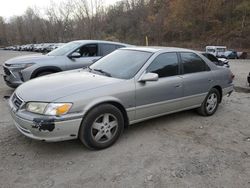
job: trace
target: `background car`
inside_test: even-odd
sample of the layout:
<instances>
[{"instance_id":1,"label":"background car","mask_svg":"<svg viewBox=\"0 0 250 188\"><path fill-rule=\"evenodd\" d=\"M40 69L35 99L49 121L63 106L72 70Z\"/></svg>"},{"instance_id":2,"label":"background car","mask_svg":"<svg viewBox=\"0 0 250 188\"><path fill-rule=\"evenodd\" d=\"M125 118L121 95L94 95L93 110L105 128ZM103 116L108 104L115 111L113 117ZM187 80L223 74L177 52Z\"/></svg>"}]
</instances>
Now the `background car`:
<instances>
[{"instance_id":1,"label":"background car","mask_svg":"<svg viewBox=\"0 0 250 188\"><path fill-rule=\"evenodd\" d=\"M208 53L212 54L217 57L223 57L225 52L227 48L226 46L206 46L205 51Z\"/></svg>"},{"instance_id":2,"label":"background car","mask_svg":"<svg viewBox=\"0 0 250 188\"><path fill-rule=\"evenodd\" d=\"M247 59L248 57L248 53L246 52L237 52L237 55L239 59Z\"/></svg>"},{"instance_id":3,"label":"background car","mask_svg":"<svg viewBox=\"0 0 250 188\"><path fill-rule=\"evenodd\" d=\"M34 47L34 51L37 52L42 52L42 48L43 50L44 43L40 43L42 44L38 44Z\"/></svg>"},{"instance_id":4,"label":"background car","mask_svg":"<svg viewBox=\"0 0 250 188\"><path fill-rule=\"evenodd\" d=\"M174 48L134 47L136 48L125 48L119 49L104 57L85 69L74 70L46 76L25 83L16 89L9 101L12 116L19 131L26 136L34 139L46 141L59 141L79 138L83 144L92 149L101 149L112 146L123 132L124 126L136 123L160 116L180 111L191 109L196 109L202 116L210 116L215 113L224 95L230 95L233 91L233 78L230 69L223 68L216 65L200 54L191 50Z\"/></svg>"},{"instance_id":5,"label":"background car","mask_svg":"<svg viewBox=\"0 0 250 188\"><path fill-rule=\"evenodd\" d=\"M218 58L216 57L212 54L204 52L201 52L202 56L203 55L218 66L223 66L229 68L230 68L229 62L228 59L224 58Z\"/></svg>"},{"instance_id":6,"label":"background car","mask_svg":"<svg viewBox=\"0 0 250 188\"><path fill-rule=\"evenodd\" d=\"M7 85L14 88L18 86L24 82L37 77L58 72L75 69L86 67L102 57L106 55L119 48L131 46L131 45L115 42L104 41L96 40L81 40L68 43L45 55L35 55L23 56L11 59L6 61L3 66L5 75L4 74L4 79ZM37 49L41 49L44 44L34 47Z\"/></svg>"},{"instance_id":7,"label":"background car","mask_svg":"<svg viewBox=\"0 0 250 188\"><path fill-rule=\"evenodd\" d=\"M237 52L238 51L233 50L229 50L224 53L224 57L228 59L239 59Z\"/></svg>"},{"instance_id":8,"label":"background car","mask_svg":"<svg viewBox=\"0 0 250 188\"><path fill-rule=\"evenodd\" d=\"M45 50L45 52L50 52L64 45L66 43L52 43L54 44L50 44Z\"/></svg>"}]
</instances>

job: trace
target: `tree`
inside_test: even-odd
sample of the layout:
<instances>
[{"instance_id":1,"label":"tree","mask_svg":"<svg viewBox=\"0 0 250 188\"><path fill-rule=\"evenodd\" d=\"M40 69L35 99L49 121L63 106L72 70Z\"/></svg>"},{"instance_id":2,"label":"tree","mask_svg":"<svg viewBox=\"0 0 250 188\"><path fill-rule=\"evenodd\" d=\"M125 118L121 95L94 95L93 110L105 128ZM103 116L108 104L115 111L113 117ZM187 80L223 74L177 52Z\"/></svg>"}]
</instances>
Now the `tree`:
<instances>
[{"instance_id":1,"label":"tree","mask_svg":"<svg viewBox=\"0 0 250 188\"><path fill-rule=\"evenodd\" d=\"M133 44L145 45L145 36L148 36L150 45L167 45L196 48L202 48L206 45L227 45L232 48L250 48L250 0L120 0L116 4L105 7L102 0L65 0L60 3L52 2L46 10L46 16L40 14L38 8L28 8L24 15L13 17L7 22L0 18L0 46L7 43L13 44L52 42L65 42L77 39L102 39L115 40Z\"/></svg>"},{"instance_id":2,"label":"tree","mask_svg":"<svg viewBox=\"0 0 250 188\"><path fill-rule=\"evenodd\" d=\"M3 17L0 16L0 47L2 45L6 45L7 44L6 31L6 24L3 18Z\"/></svg>"}]
</instances>

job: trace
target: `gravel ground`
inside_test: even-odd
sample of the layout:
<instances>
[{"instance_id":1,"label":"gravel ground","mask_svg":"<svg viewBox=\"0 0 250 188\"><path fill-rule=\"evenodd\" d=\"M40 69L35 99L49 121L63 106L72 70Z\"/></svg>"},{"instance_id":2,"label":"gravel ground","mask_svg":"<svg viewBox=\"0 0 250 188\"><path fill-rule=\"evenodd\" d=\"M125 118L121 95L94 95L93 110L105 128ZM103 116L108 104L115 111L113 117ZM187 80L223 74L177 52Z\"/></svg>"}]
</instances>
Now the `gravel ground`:
<instances>
[{"instance_id":1,"label":"gravel ground","mask_svg":"<svg viewBox=\"0 0 250 188\"><path fill-rule=\"evenodd\" d=\"M187 111L154 119L129 127L115 145L107 149L99 151L89 151L77 140L54 143L46 143L32 140L21 135L14 126L9 114L7 105L2 96L10 94L14 91L6 87L1 77L0 85L0 188L9 188L21 187L25 188L34 187L40 188L51 187L65 188L76 187L105 187L109 188L116 187L193 187L225 187L229 188L250 187L250 94L234 92L229 98L225 97L216 114L211 117L201 117L193 111ZM26 53L0 51L0 63L6 59Z\"/></svg>"}]
</instances>

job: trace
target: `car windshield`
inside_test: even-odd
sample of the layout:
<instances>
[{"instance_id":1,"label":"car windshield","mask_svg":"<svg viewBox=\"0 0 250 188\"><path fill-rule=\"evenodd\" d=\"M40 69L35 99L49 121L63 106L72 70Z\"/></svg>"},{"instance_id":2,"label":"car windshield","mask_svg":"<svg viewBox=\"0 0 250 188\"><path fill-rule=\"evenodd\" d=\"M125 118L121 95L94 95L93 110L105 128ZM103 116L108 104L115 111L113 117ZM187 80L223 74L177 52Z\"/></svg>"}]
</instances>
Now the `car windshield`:
<instances>
[{"instance_id":1,"label":"car windshield","mask_svg":"<svg viewBox=\"0 0 250 188\"><path fill-rule=\"evenodd\" d=\"M207 49L207 52L215 52L215 50L213 49Z\"/></svg>"},{"instance_id":2,"label":"car windshield","mask_svg":"<svg viewBox=\"0 0 250 188\"><path fill-rule=\"evenodd\" d=\"M78 43L79 42L71 42L69 43L68 43L54 50L47 54L49 56L62 56L69 52L82 44Z\"/></svg>"},{"instance_id":3,"label":"car windshield","mask_svg":"<svg viewBox=\"0 0 250 188\"><path fill-rule=\"evenodd\" d=\"M225 52L226 49L224 48L217 48L217 51L220 52Z\"/></svg>"},{"instance_id":4,"label":"car windshield","mask_svg":"<svg viewBox=\"0 0 250 188\"><path fill-rule=\"evenodd\" d=\"M145 63L149 58L152 54L153 53L143 51L120 49L121 50L117 50L110 54L97 61L97 62L93 64L89 67L91 71L97 71L103 73L112 77L123 79L130 79L135 76L135 75Z\"/></svg>"}]
</instances>

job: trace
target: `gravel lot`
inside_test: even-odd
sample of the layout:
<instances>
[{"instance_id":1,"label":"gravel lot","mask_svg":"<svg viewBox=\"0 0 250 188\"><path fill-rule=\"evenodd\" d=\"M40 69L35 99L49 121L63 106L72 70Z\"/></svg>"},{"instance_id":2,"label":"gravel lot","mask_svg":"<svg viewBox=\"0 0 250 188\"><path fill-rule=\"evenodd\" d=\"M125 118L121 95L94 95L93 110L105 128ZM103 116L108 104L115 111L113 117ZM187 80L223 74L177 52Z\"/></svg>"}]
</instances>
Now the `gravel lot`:
<instances>
[{"instance_id":1,"label":"gravel lot","mask_svg":"<svg viewBox=\"0 0 250 188\"><path fill-rule=\"evenodd\" d=\"M219 187L250 187L250 94L234 92L229 98L225 97L216 114L211 117L201 117L193 111L187 111L151 120L129 127L115 145L102 151L89 151L77 140L54 143L46 143L32 140L21 135L14 126L9 114L7 105L2 96L10 94L14 91L6 86L1 77L0 85L0 188L56 187L60 188L65 187L105 187L109 188L116 187ZM28 53L0 51L0 63L9 58ZM238 62L233 61L233 67L237 67ZM244 62L239 64L248 64Z\"/></svg>"}]
</instances>

